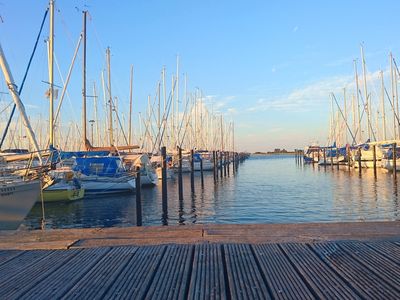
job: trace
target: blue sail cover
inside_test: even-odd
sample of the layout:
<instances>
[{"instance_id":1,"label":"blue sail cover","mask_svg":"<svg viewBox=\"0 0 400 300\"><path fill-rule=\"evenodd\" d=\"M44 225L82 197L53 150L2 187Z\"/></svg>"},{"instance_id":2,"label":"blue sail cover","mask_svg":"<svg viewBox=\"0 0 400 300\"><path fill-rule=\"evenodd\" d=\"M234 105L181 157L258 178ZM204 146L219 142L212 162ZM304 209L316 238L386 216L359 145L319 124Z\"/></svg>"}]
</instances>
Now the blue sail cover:
<instances>
[{"instance_id":1,"label":"blue sail cover","mask_svg":"<svg viewBox=\"0 0 400 300\"><path fill-rule=\"evenodd\" d=\"M121 173L121 161L119 157L92 157L82 158L78 157L72 169L81 173L88 176L91 175L105 176L112 177L116 176Z\"/></svg>"}]
</instances>

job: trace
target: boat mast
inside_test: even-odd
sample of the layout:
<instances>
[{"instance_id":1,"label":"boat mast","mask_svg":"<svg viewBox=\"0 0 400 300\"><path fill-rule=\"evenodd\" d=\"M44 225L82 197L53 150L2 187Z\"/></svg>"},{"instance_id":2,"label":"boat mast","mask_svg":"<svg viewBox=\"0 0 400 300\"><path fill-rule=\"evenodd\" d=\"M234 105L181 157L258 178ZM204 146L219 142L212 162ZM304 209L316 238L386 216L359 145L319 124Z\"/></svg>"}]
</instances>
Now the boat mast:
<instances>
[{"instance_id":1,"label":"boat mast","mask_svg":"<svg viewBox=\"0 0 400 300\"><path fill-rule=\"evenodd\" d=\"M111 48L107 47L106 53L107 61L108 78L108 82L109 102L109 142L111 147L113 144L114 139L113 138L113 126L112 109L113 105L112 104L111 82L110 67L110 49Z\"/></svg>"},{"instance_id":2,"label":"boat mast","mask_svg":"<svg viewBox=\"0 0 400 300\"><path fill-rule=\"evenodd\" d=\"M131 66L130 87L130 103L129 116L128 137L129 145L133 144L132 143L132 107L132 99L133 81L133 65Z\"/></svg>"},{"instance_id":3,"label":"boat mast","mask_svg":"<svg viewBox=\"0 0 400 300\"><path fill-rule=\"evenodd\" d=\"M40 150L33 131L30 125L29 119L26 114L24 106L20 98L12 75L2 49L1 44L0 45L0 66L3 72L8 88L18 110L19 110L22 120L27 131L27 134L36 151L36 154L39 160L40 164L42 164L42 158L40 152Z\"/></svg>"},{"instance_id":4,"label":"boat mast","mask_svg":"<svg viewBox=\"0 0 400 300\"><path fill-rule=\"evenodd\" d=\"M54 88L54 33L54 0L50 0L50 22L49 45L49 83L50 87L49 92L49 124L50 146L51 148L54 144Z\"/></svg>"},{"instance_id":5,"label":"boat mast","mask_svg":"<svg viewBox=\"0 0 400 300\"><path fill-rule=\"evenodd\" d=\"M384 83L383 72L381 69L380 73L381 79L381 101L382 117L383 135L383 139L385 140L387 139L386 124L386 118L384 100L384 88L385 90Z\"/></svg>"},{"instance_id":6,"label":"boat mast","mask_svg":"<svg viewBox=\"0 0 400 300\"><path fill-rule=\"evenodd\" d=\"M364 91L364 95L366 103L367 113L367 118L368 134L368 138L371 139L371 101L368 96L367 86L366 73L366 65L365 61L364 54L363 46L361 44L362 67L363 69L363 73Z\"/></svg>"},{"instance_id":7,"label":"boat mast","mask_svg":"<svg viewBox=\"0 0 400 300\"><path fill-rule=\"evenodd\" d=\"M347 111L346 94L346 88L343 88L344 104L344 120L345 118L344 123L345 121L344 128L344 143L347 144L348 140L348 133L345 127L346 127L347 121Z\"/></svg>"},{"instance_id":8,"label":"boat mast","mask_svg":"<svg viewBox=\"0 0 400 300\"><path fill-rule=\"evenodd\" d=\"M82 75L83 79L82 86L82 120L83 142L83 146L86 151L87 136L87 132L86 111L86 23L87 11L83 11L83 68Z\"/></svg>"},{"instance_id":9,"label":"boat mast","mask_svg":"<svg viewBox=\"0 0 400 300\"><path fill-rule=\"evenodd\" d=\"M393 123L394 135L394 139L397 139L397 133L396 118L395 99L395 95L394 80L393 73L394 75L393 68L393 59L391 51L389 55L390 57L390 65L391 83L392 102L393 114Z\"/></svg>"},{"instance_id":10,"label":"boat mast","mask_svg":"<svg viewBox=\"0 0 400 300\"><path fill-rule=\"evenodd\" d=\"M361 118L360 106L359 91L359 84L357 68L357 63L355 59L354 61L355 78L356 90L356 94L357 112L358 123L359 129L358 127L359 137L359 142L362 143L363 141L362 133Z\"/></svg>"}]
</instances>

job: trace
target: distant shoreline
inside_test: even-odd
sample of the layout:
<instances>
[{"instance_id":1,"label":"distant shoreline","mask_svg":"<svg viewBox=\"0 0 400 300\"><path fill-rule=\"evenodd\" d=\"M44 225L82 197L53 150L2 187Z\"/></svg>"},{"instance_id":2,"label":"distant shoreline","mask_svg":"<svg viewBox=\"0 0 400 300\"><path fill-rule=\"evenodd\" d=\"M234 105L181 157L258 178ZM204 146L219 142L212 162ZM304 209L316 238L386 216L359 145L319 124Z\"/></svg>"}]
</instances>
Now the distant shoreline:
<instances>
[{"instance_id":1,"label":"distant shoreline","mask_svg":"<svg viewBox=\"0 0 400 300\"><path fill-rule=\"evenodd\" d=\"M269 155L267 156L278 155L293 155L296 153L294 152L256 152L251 154L252 155L258 156L262 156Z\"/></svg>"}]
</instances>

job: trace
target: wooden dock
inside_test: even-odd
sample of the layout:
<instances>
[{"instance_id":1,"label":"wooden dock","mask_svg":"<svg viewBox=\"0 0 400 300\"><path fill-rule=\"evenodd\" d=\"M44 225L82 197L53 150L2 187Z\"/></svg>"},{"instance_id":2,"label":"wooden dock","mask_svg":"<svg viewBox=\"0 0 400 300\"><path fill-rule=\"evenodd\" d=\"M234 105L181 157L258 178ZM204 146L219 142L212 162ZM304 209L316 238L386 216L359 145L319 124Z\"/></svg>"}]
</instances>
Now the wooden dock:
<instances>
[{"instance_id":1,"label":"wooden dock","mask_svg":"<svg viewBox=\"0 0 400 300\"><path fill-rule=\"evenodd\" d=\"M400 222L375 222L367 223L301 224L269 225L208 225L190 226L61 230L49 231L45 234L31 231L0 234L0 268L0 299L95 299L99 298L150 299L400 299Z\"/></svg>"}]
</instances>

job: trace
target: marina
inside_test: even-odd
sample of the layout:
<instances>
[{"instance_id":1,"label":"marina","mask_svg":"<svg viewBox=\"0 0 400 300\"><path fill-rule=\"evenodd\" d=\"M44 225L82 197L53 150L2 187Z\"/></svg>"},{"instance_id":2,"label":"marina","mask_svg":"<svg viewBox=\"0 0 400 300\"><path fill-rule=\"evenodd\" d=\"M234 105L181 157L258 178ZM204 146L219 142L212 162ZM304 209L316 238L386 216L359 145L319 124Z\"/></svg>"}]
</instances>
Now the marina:
<instances>
[{"instance_id":1,"label":"marina","mask_svg":"<svg viewBox=\"0 0 400 300\"><path fill-rule=\"evenodd\" d=\"M36 5L18 0L3 5L0 14L0 233L0 299L400 299L400 116L398 51L396 3L358 6L350 3L323 4L255 2L250 5L221 1L210 6L199 3L137 3L126 1L110 4L85 1L40 0ZM341 15L341 22L332 22L326 15ZM379 25L364 21L378 19Z\"/></svg>"}]
</instances>

